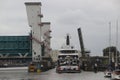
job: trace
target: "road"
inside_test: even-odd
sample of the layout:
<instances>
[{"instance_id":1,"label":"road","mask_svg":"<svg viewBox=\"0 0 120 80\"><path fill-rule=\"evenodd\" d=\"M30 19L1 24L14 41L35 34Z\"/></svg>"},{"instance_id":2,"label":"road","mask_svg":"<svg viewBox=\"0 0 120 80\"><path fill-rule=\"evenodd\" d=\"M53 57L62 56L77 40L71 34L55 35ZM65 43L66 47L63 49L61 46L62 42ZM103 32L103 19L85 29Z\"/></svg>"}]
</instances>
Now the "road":
<instances>
[{"instance_id":1,"label":"road","mask_svg":"<svg viewBox=\"0 0 120 80\"><path fill-rule=\"evenodd\" d=\"M80 73L63 73L59 74L55 72L55 69L53 69L46 72L38 73L28 73L27 70L23 70L22 72L22 70L10 71L0 71L0 80L110 80L110 78L104 78L104 73L102 72L95 73L93 72L87 72L83 71Z\"/></svg>"}]
</instances>

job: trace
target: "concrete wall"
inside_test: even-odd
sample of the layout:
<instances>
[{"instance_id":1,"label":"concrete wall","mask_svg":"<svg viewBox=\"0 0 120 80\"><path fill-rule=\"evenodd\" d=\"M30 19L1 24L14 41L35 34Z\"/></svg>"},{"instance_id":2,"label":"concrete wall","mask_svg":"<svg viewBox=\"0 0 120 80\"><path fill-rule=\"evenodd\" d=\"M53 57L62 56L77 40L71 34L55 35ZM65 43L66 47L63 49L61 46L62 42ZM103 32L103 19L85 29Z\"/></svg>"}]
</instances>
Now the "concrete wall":
<instances>
[{"instance_id":1,"label":"concrete wall","mask_svg":"<svg viewBox=\"0 0 120 80\"><path fill-rule=\"evenodd\" d=\"M32 33L32 57L33 61L40 61L41 57L41 43L40 45L41 39L41 34L42 36L41 30L41 26L43 26L39 24L41 24L41 17L39 16L41 13L41 3L31 2L27 2L29 3L25 3L27 12L29 26L31 27Z\"/></svg>"}]
</instances>

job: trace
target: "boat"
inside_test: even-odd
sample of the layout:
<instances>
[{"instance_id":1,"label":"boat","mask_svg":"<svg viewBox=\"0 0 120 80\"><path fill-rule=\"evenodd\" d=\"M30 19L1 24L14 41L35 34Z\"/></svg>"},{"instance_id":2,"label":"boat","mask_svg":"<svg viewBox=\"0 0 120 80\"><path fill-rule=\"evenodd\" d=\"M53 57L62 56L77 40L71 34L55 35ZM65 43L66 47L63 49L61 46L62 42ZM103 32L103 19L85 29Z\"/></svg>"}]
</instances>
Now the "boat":
<instances>
[{"instance_id":1,"label":"boat","mask_svg":"<svg viewBox=\"0 0 120 80\"><path fill-rule=\"evenodd\" d=\"M104 77L111 77L112 71L111 60L110 56L111 50L111 46L110 48L111 44L111 23L109 23L109 57L108 55L109 61L109 65L107 69L106 70L105 72L104 70Z\"/></svg>"},{"instance_id":2,"label":"boat","mask_svg":"<svg viewBox=\"0 0 120 80\"><path fill-rule=\"evenodd\" d=\"M120 65L118 61L118 54L119 54L117 50L119 49L117 49L118 45L118 20L117 22L116 25L117 23L116 30L116 58L115 69L112 73L111 75L111 79L115 80L117 80L115 79L120 80Z\"/></svg>"},{"instance_id":3,"label":"boat","mask_svg":"<svg viewBox=\"0 0 120 80\"><path fill-rule=\"evenodd\" d=\"M120 80L120 68L119 70L120 67L118 65L118 59L117 61L118 57L118 53L117 49L118 45L118 21L117 21L116 34L116 60L114 66L115 64L115 70L113 70L111 66L109 67L112 69L110 69L106 71L105 72L105 76L107 77L111 77L113 79L119 79ZM109 36L110 39L109 40L109 46L111 46L111 24L110 22L110 26L109 33L110 31ZM109 48L109 61L111 64L110 59L110 55L111 51L110 53L111 49L110 51L111 48ZM112 60L114 61L114 57Z\"/></svg>"},{"instance_id":4,"label":"boat","mask_svg":"<svg viewBox=\"0 0 120 80\"><path fill-rule=\"evenodd\" d=\"M111 77L112 71L113 70L107 69L108 70L104 71L104 75L106 76L103 77Z\"/></svg>"},{"instance_id":5,"label":"boat","mask_svg":"<svg viewBox=\"0 0 120 80\"><path fill-rule=\"evenodd\" d=\"M114 80L120 80L120 69L117 69L113 71L111 75L111 79Z\"/></svg>"},{"instance_id":6,"label":"boat","mask_svg":"<svg viewBox=\"0 0 120 80\"><path fill-rule=\"evenodd\" d=\"M59 50L58 58L57 63L56 71L57 73L61 73L66 72L64 73L69 72L81 72L80 65L79 54L77 50L75 49L74 48L74 47L70 45L69 39L69 35L67 35L66 44L63 48L62 46L62 49Z\"/></svg>"}]
</instances>

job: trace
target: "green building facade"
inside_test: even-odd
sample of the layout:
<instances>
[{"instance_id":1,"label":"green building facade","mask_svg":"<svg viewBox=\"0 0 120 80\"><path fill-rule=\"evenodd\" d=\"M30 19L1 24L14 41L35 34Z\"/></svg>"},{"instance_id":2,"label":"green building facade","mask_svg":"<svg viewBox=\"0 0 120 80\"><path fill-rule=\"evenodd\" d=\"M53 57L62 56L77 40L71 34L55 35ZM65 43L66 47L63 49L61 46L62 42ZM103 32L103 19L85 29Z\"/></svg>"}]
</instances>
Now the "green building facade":
<instances>
[{"instance_id":1,"label":"green building facade","mask_svg":"<svg viewBox=\"0 0 120 80\"><path fill-rule=\"evenodd\" d=\"M9 64L17 64L30 62L32 60L31 56L32 58L31 47L31 41L30 36L0 36L0 66L6 64L6 63Z\"/></svg>"},{"instance_id":2,"label":"green building facade","mask_svg":"<svg viewBox=\"0 0 120 80\"><path fill-rule=\"evenodd\" d=\"M31 52L30 47L31 49L30 44L30 37L28 36L0 36L0 57L27 57L32 55Z\"/></svg>"}]
</instances>

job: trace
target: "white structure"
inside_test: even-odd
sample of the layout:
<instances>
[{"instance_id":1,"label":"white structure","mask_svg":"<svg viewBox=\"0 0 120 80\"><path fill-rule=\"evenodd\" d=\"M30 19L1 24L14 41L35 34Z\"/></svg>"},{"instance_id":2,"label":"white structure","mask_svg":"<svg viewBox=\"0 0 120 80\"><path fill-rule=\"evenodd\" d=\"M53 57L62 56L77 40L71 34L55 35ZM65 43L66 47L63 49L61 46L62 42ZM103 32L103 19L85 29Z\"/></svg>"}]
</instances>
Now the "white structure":
<instances>
[{"instance_id":1,"label":"white structure","mask_svg":"<svg viewBox=\"0 0 120 80\"><path fill-rule=\"evenodd\" d=\"M50 22L42 22L41 19L43 16L41 13L41 3L39 2L27 2L25 3L27 12L29 26L31 27L32 33L32 38L31 36L32 40L32 58L34 62L38 62L40 61L42 57L41 46L42 45L44 44L45 45L45 53L48 53L48 49L46 49L46 47L48 47L50 51L50 31L51 33L50 28Z\"/></svg>"},{"instance_id":2,"label":"white structure","mask_svg":"<svg viewBox=\"0 0 120 80\"><path fill-rule=\"evenodd\" d=\"M50 33L51 33L50 26L50 22L42 22L43 27L42 28L42 39L44 40L45 52L44 56L48 57L51 50L50 44L52 43L50 43L51 39L50 41L51 38Z\"/></svg>"},{"instance_id":3,"label":"white structure","mask_svg":"<svg viewBox=\"0 0 120 80\"><path fill-rule=\"evenodd\" d=\"M52 50L50 54L50 55L55 63L56 60L57 62L58 56L60 54L59 50ZM81 58L82 56L81 51L78 50L78 53Z\"/></svg>"}]
</instances>

